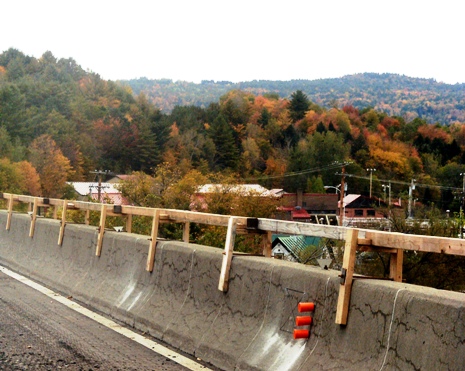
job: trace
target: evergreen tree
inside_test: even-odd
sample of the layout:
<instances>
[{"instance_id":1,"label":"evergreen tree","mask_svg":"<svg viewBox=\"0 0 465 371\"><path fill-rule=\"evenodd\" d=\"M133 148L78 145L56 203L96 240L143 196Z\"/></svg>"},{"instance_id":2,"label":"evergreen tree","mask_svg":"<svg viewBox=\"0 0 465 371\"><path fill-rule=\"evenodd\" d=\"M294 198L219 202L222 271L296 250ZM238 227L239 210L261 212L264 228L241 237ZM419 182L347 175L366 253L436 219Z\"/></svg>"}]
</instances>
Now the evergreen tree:
<instances>
[{"instance_id":1,"label":"evergreen tree","mask_svg":"<svg viewBox=\"0 0 465 371\"><path fill-rule=\"evenodd\" d=\"M296 92L292 94L289 106L289 111L291 119L294 123L304 118L306 113L309 109L311 103L308 98L301 90L297 90Z\"/></svg>"},{"instance_id":2,"label":"evergreen tree","mask_svg":"<svg viewBox=\"0 0 465 371\"><path fill-rule=\"evenodd\" d=\"M272 117L271 113L265 108L263 108L260 116L258 120L258 124L263 128L265 128L268 124Z\"/></svg>"},{"instance_id":3,"label":"evergreen tree","mask_svg":"<svg viewBox=\"0 0 465 371\"><path fill-rule=\"evenodd\" d=\"M215 166L220 170L227 168L235 169L237 167L239 158L239 152L236 146L232 129L223 116L220 114L212 123L209 134L216 148L214 159Z\"/></svg>"},{"instance_id":4,"label":"evergreen tree","mask_svg":"<svg viewBox=\"0 0 465 371\"><path fill-rule=\"evenodd\" d=\"M223 115L220 114L211 125L209 134L215 145L215 149L214 163L216 168L220 170L228 168L233 169L237 167L239 159L239 151L236 146L234 139L234 134L232 128L226 121Z\"/></svg>"}]
</instances>

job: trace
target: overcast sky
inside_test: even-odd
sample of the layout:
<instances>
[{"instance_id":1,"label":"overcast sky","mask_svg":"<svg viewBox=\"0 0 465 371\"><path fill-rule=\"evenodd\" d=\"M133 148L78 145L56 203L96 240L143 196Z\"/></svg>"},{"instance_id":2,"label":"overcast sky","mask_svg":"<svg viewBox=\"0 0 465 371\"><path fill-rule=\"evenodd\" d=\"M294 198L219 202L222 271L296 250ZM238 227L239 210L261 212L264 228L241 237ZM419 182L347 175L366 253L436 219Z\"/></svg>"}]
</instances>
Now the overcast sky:
<instances>
[{"instance_id":1,"label":"overcast sky","mask_svg":"<svg viewBox=\"0 0 465 371\"><path fill-rule=\"evenodd\" d=\"M464 19L465 3L459 0L424 1L410 0L279 0L196 0L133 0L129 1L111 0L58 0L14 0L3 2L0 8L0 53L11 47L38 58L46 51L51 51L56 58L72 58L85 69L98 73L102 78L111 80L144 77L154 79L165 78L195 82L203 80L228 81L311 79L338 77L361 72L394 73L415 77L431 78L448 83L465 83Z\"/></svg>"}]
</instances>

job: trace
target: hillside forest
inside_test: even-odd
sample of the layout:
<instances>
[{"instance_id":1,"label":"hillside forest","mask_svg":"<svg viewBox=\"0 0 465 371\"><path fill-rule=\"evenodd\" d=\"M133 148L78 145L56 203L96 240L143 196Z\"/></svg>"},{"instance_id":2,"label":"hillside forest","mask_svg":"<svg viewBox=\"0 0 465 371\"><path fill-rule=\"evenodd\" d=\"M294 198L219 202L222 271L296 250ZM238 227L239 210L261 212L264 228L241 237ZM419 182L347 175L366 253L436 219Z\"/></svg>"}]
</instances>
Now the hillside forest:
<instances>
[{"instance_id":1,"label":"hillside forest","mask_svg":"<svg viewBox=\"0 0 465 371\"><path fill-rule=\"evenodd\" d=\"M145 93L153 103L165 113L171 112L176 105L193 105L205 108L211 103L216 102L230 90L240 90L257 95L263 95L267 93L274 93L280 97L287 98L295 91L300 90L306 94L314 103L327 108L340 107L351 105L360 110L371 107L390 116L401 116L407 121L411 121L415 118L423 119L430 123L438 123L446 125L465 121L465 84L458 84L452 85L438 82L433 79L415 78L394 74L361 73L338 78L311 80L272 81L264 80L233 83L226 81L203 81L199 84L183 81L174 81L167 79L152 80L145 78L120 81L130 86L135 94Z\"/></svg>"},{"instance_id":2,"label":"hillside forest","mask_svg":"<svg viewBox=\"0 0 465 371\"><path fill-rule=\"evenodd\" d=\"M72 198L67 181L95 181L95 170L108 170L116 174L132 174L131 180L122 184L122 191L133 204L143 206L188 209L196 186L207 183L258 183L268 188L280 188L288 192L303 191L319 193L326 192L325 186L336 187L341 183L341 172L344 165L349 193L369 195L371 187L374 198L386 199L386 185L390 183L389 196L405 205L413 178L416 185L413 195L416 204L442 214L447 210L458 214L462 202L465 168L465 122L443 123L430 123L419 117L411 119L382 112L371 107L357 108L352 105L327 108L316 103L301 90L293 91L287 98L275 93L256 94L238 89L228 90L216 101L204 107L193 105L175 105L169 113L164 113L143 93L135 94L127 84L102 80L97 73L85 71L72 59L57 59L48 51L37 59L26 55L13 48L0 54L0 191L58 198ZM404 271L409 282L421 282L436 287L464 289L463 260L417 254L410 256L406 255ZM269 218L276 209L276 204L244 198L240 200L219 196L208 201L209 212ZM223 239L221 231L210 229L201 230L193 228L193 241L221 246ZM449 282L450 274L436 274L439 265L443 271L455 267L454 282ZM418 231L404 230L406 224L402 220L396 230L413 233ZM447 235L456 231L439 232L440 228L427 233ZM166 235L177 232L166 230Z\"/></svg>"},{"instance_id":3,"label":"hillside forest","mask_svg":"<svg viewBox=\"0 0 465 371\"><path fill-rule=\"evenodd\" d=\"M415 197L420 204L434 204L443 209L458 210L463 182L461 174L465 172L465 127L460 121L446 126L440 123L431 124L420 118L407 121L403 117L391 116L371 108L358 109L349 105L338 108L325 108L316 104L299 89L284 99L273 93L256 95L240 90L231 90L205 108L194 106L175 106L169 114L162 113L143 93L135 96L128 86L101 79L98 74L84 71L73 59L57 59L48 51L39 59L28 57L13 48L0 55L0 154L3 174L0 185L2 190L61 197L67 180L80 181L92 179L91 170L108 169L115 173L143 172L152 176L162 164L166 169L177 169L183 176L193 169L204 175L227 174L237 181L261 184L269 188L282 188L290 193L299 189L312 192L321 191L322 186L337 186L340 182L341 162L351 162L346 167L349 193L367 194L369 186L367 169L373 169L373 195L383 197L383 182L392 181L391 198L405 197L412 178L416 181Z\"/></svg>"}]
</instances>

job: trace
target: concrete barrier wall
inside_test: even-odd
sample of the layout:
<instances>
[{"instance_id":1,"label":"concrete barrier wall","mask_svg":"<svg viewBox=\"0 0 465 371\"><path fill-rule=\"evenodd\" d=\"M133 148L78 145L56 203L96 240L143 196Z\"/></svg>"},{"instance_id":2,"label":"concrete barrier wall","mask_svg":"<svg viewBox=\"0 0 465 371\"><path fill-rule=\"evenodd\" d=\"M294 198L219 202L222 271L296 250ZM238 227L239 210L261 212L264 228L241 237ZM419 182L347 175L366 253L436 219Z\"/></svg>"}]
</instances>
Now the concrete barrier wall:
<instances>
[{"instance_id":1,"label":"concrete barrier wall","mask_svg":"<svg viewBox=\"0 0 465 371\"><path fill-rule=\"evenodd\" d=\"M222 258L222 250L196 245L166 241L158 243L153 273L145 271L149 242L147 237L106 231L101 256L95 257L97 231L95 227L70 224L66 225L63 245L58 247L59 221L38 218L34 238L29 238L30 217L14 213L10 231L5 231L6 213L0 211L0 263L113 317L225 370L393 370L463 370L465 365L465 295L385 281L356 280L353 287L348 325L344 327L334 324L339 283L338 272L265 258L234 256L232 264L229 291L224 294L217 289ZM316 303L310 339L294 340L292 335L297 306L300 301L311 301Z\"/></svg>"}]
</instances>

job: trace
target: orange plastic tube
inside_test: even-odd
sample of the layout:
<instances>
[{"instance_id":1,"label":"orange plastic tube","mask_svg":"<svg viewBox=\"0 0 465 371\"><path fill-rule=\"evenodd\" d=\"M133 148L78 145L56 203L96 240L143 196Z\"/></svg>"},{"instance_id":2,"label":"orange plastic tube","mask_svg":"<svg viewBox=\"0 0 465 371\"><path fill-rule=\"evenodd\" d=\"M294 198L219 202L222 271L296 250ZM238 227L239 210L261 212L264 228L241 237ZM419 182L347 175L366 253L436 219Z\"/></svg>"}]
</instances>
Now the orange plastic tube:
<instances>
[{"instance_id":1,"label":"orange plastic tube","mask_svg":"<svg viewBox=\"0 0 465 371\"><path fill-rule=\"evenodd\" d=\"M309 330L294 329L293 335L294 339L305 339L309 338L310 333Z\"/></svg>"},{"instance_id":2,"label":"orange plastic tube","mask_svg":"<svg viewBox=\"0 0 465 371\"><path fill-rule=\"evenodd\" d=\"M309 312L314 311L315 307L315 304L311 302L302 302L298 304L298 312L300 313L305 312Z\"/></svg>"},{"instance_id":3,"label":"orange plastic tube","mask_svg":"<svg viewBox=\"0 0 465 371\"><path fill-rule=\"evenodd\" d=\"M297 316L296 319L295 324L296 322L296 326L306 326L311 325L312 321L312 317L308 316Z\"/></svg>"}]
</instances>

